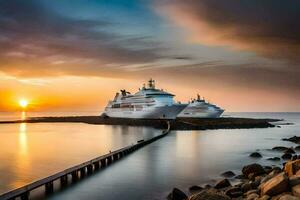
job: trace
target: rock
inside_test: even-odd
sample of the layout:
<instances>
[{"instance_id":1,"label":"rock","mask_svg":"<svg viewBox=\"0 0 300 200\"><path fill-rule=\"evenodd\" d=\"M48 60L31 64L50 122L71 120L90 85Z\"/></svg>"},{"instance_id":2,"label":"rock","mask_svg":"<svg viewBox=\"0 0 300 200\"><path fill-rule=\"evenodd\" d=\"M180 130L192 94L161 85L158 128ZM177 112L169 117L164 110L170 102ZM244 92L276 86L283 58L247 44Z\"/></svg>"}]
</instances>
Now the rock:
<instances>
[{"instance_id":1,"label":"rock","mask_svg":"<svg viewBox=\"0 0 300 200\"><path fill-rule=\"evenodd\" d=\"M292 187L292 191L293 195L299 198L300 196L300 185L297 185Z\"/></svg>"},{"instance_id":2,"label":"rock","mask_svg":"<svg viewBox=\"0 0 300 200\"><path fill-rule=\"evenodd\" d=\"M271 157L273 158L269 158L266 160L275 161L280 161L280 158L278 157Z\"/></svg>"},{"instance_id":3,"label":"rock","mask_svg":"<svg viewBox=\"0 0 300 200\"><path fill-rule=\"evenodd\" d=\"M259 195L255 193L250 194L249 196L247 196L246 200L255 200L260 197L259 196Z\"/></svg>"},{"instance_id":4,"label":"rock","mask_svg":"<svg viewBox=\"0 0 300 200\"><path fill-rule=\"evenodd\" d=\"M253 193L258 194L259 191L256 189L252 190L250 190L244 194L247 196L248 196Z\"/></svg>"},{"instance_id":5,"label":"rock","mask_svg":"<svg viewBox=\"0 0 300 200\"><path fill-rule=\"evenodd\" d=\"M193 193L194 192L198 192L204 189L200 186L196 185L192 186L189 188L189 191Z\"/></svg>"},{"instance_id":6,"label":"rock","mask_svg":"<svg viewBox=\"0 0 300 200\"><path fill-rule=\"evenodd\" d=\"M242 193L241 188L237 187L232 187L225 191L225 195L229 196L231 198L236 198L243 195L243 191Z\"/></svg>"},{"instance_id":7,"label":"rock","mask_svg":"<svg viewBox=\"0 0 300 200\"><path fill-rule=\"evenodd\" d=\"M245 179L247 178L243 175L242 174L235 176L235 179Z\"/></svg>"},{"instance_id":8,"label":"rock","mask_svg":"<svg viewBox=\"0 0 300 200\"><path fill-rule=\"evenodd\" d=\"M173 188L173 190L167 197L168 200L186 200L188 198L186 194L177 188Z\"/></svg>"},{"instance_id":9,"label":"rock","mask_svg":"<svg viewBox=\"0 0 300 200\"><path fill-rule=\"evenodd\" d=\"M229 198L227 195L211 190L205 190L201 192L193 195L188 199L190 200L230 200L230 196Z\"/></svg>"},{"instance_id":10,"label":"rock","mask_svg":"<svg viewBox=\"0 0 300 200\"><path fill-rule=\"evenodd\" d=\"M264 168L260 165L256 163L252 164L251 164L243 167L242 172L245 177L247 177L250 175L248 174L254 173L256 175L264 174L265 172Z\"/></svg>"},{"instance_id":11,"label":"rock","mask_svg":"<svg viewBox=\"0 0 300 200\"><path fill-rule=\"evenodd\" d=\"M249 191L252 190L251 184L249 183L244 183L241 187L241 189L244 193Z\"/></svg>"},{"instance_id":12,"label":"rock","mask_svg":"<svg viewBox=\"0 0 300 200\"><path fill-rule=\"evenodd\" d=\"M300 144L299 146L297 146L293 149L297 150L300 150Z\"/></svg>"},{"instance_id":13,"label":"rock","mask_svg":"<svg viewBox=\"0 0 300 200\"><path fill-rule=\"evenodd\" d=\"M289 177L296 174L299 169L300 171L300 158L299 160L291 161L287 162L285 165L284 170L287 174Z\"/></svg>"},{"instance_id":14,"label":"rock","mask_svg":"<svg viewBox=\"0 0 300 200\"><path fill-rule=\"evenodd\" d=\"M273 147L272 150L279 151L284 151L290 148L282 146L275 146L277 147Z\"/></svg>"},{"instance_id":15,"label":"rock","mask_svg":"<svg viewBox=\"0 0 300 200\"><path fill-rule=\"evenodd\" d=\"M220 189L231 186L231 185L228 179L222 179L224 180L220 180L219 183L218 181L214 187L216 189Z\"/></svg>"},{"instance_id":16,"label":"rock","mask_svg":"<svg viewBox=\"0 0 300 200\"><path fill-rule=\"evenodd\" d=\"M257 199L258 200L269 200L270 198L271 197L267 195L263 195L263 196Z\"/></svg>"},{"instance_id":17,"label":"rock","mask_svg":"<svg viewBox=\"0 0 300 200\"><path fill-rule=\"evenodd\" d=\"M221 174L221 175L227 178L231 178L231 177L235 176L235 173L231 171L227 171Z\"/></svg>"},{"instance_id":18,"label":"rock","mask_svg":"<svg viewBox=\"0 0 300 200\"><path fill-rule=\"evenodd\" d=\"M286 154L295 154L296 153L292 148L289 148L283 152Z\"/></svg>"},{"instance_id":19,"label":"rock","mask_svg":"<svg viewBox=\"0 0 300 200\"><path fill-rule=\"evenodd\" d=\"M250 154L249 157L257 158L261 158L263 156L258 152L254 152Z\"/></svg>"},{"instance_id":20,"label":"rock","mask_svg":"<svg viewBox=\"0 0 300 200\"><path fill-rule=\"evenodd\" d=\"M286 194L282 196L278 199L281 200L299 200L299 198L291 195L290 194Z\"/></svg>"},{"instance_id":21,"label":"rock","mask_svg":"<svg viewBox=\"0 0 300 200\"><path fill-rule=\"evenodd\" d=\"M282 172L261 185L261 195L266 195L273 196L281 193L286 191L288 188L288 182L289 184L288 178L284 172Z\"/></svg>"},{"instance_id":22,"label":"rock","mask_svg":"<svg viewBox=\"0 0 300 200\"><path fill-rule=\"evenodd\" d=\"M294 161L298 159L298 156L297 155L293 155L292 159L290 160Z\"/></svg>"},{"instance_id":23,"label":"rock","mask_svg":"<svg viewBox=\"0 0 300 200\"><path fill-rule=\"evenodd\" d=\"M283 138L282 140L287 141L294 142L292 143L300 144L300 137L296 136L292 136L294 137L287 138Z\"/></svg>"},{"instance_id":24,"label":"rock","mask_svg":"<svg viewBox=\"0 0 300 200\"><path fill-rule=\"evenodd\" d=\"M292 154L286 153L282 155L281 158L285 160L290 160L292 158Z\"/></svg>"},{"instance_id":25,"label":"rock","mask_svg":"<svg viewBox=\"0 0 300 200\"><path fill-rule=\"evenodd\" d=\"M300 185L300 176L294 175L290 177L289 178L289 186L292 187L298 185Z\"/></svg>"}]
</instances>

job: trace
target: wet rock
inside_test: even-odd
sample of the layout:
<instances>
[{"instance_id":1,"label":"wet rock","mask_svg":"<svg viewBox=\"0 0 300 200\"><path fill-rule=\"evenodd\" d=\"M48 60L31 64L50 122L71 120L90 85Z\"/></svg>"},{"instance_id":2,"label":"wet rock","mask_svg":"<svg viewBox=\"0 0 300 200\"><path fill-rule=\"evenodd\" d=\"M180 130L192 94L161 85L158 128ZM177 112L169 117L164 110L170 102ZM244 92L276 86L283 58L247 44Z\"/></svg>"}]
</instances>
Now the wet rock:
<instances>
[{"instance_id":1,"label":"wet rock","mask_svg":"<svg viewBox=\"0 0 300 200\"><path fill-rule=\"evenodd\" d=\"M256 163L252 164L251 164L243 167L242 172L244 176L248 177L250 175L248 174L254 173L256 175L264 174L265 172L264 168L260 165Z\"/></svg>"},{"instance_id":2,"label":"wet rock","mask_svg":"<svg viewBox=\"0 0 300 200\"><path fill-rule=\"evenodd\" d=\"M300 196L300 185L297 185L292 187L292 191L293 195L299 198Z\"/></svg>"},{"instance_id":3,"label":"wet rock","mask_svg":"<svg viewBox=\"0 0 300 200\"><path fill-rule=\"evenodd\" d=\"M235 174L235 173L231 171L227 171L221 174L223 177L230 178L236 175Z\"/></svg>"},{"instance_id":4,"label":"wet rock","mask_svg":"<svg viewBox=\"0 0 300 200\"><path fill-rule=\"evenodd\" d=\"M295 154L296 153L292 148L289 148L283 152L286 154Z\"/></svg>"},{"instance_id":5,"label":"wet rock","mask_svg":"<svg viewBox=\"0 0 300 200\"><path fill-rule=\"evenodd\" d=\"M188 197L186 194L177 188L173 188L172 192L167 196L167 199L170 200L186 200Z\"/></svg>"},{"instance_id":6,"label":"wet rock","mask_svg":"<svg viewBox=\"0 0 300 200\"><path fill-rule=\"evenodd\" d=\"M289 186L292 187L298 185L300 185L300 176L294 175L290 177L289 178Z\"/></svg>"},{"instance_id":7,"label":"wet rock","mask_svg":"<svg viewBox=\"0 0 300 200\"><path fill-rule=\"evenodd\" d=\"M253 193L258 194L259 191L256 189L252 189L254 190L250 190L244 194L246 195L247 196L248 196Z\"/></svg>"},{"instance_id":8,"label":"wet rock","mask_svg":"<svg viewBox=\"0 0 300 200\"><path fill-rule=\"evenodd\" d=\"M282 155L281 158L285 160L290 160L292 158L292 154L286 153Z\"/></svg>"},{"instance_id":9,"label":"wet rock","mask_svg":"<svg viewBox=\"0 0 300 200\"><path fill-rule=\"evenodd\" d=\"M270 200L270 196L266 195L263 195L263 196L257 199L258 200Z\"/></svg>"},{"instance_id":10,"label":"wet rock","mask_svg":"<svg viewBox=\"0 0 300 200\"><path fill-rule=\"evenodd\" d=\"M272 150L279 151L284 151L290 148L282 146L275 146L277 147L273 147Z\"/></svg>"},{"instance_id":11,"label":"wet rock","mask_svg":"<svg viewBox=\"0 0 300 200\"><path fill-rule=\"evenodd\" d=\"M251 184L249 183L244 183L241 187L241 189L244 193L249 191L252 190Z\"/></svg>"},{"instance_id":12,"label":"wet rock","mask_svg":"<svg viewBox=\"0 0 300 200\"><path fill-rule=\"evenodd\" d=\"M260 197L259 196L259 195L255 193L250 194L249 196L247 196L246 200L255 200Z\"/></svg>"},{"instance_id":13,"label":"wet rock","mask_svg":"<svg viewBox=\"0 0 300 200\"><path fill-rule=\"evenodd\" d=\"M236 187L232 187L225 191L225 195L226 195L232 198L236 198L243 195L243 193L241 189L242 188Z\"/></svg>"},{"instance_id":14,"label":"wet rock","mask_svg":"<svg viewBox=\"0 0 300 200\"><path fill-rule=\"evenodd\" d=\"M289 194L284 194L286 195L282 195L279 199L280 200L299 200L299 198L291 195Z\"/></svg>"},{"instance_id":15,"label":"wet rock","mask_svg":"<svg viewBox=\"0 0 300 200\"><path fill-rule=\"evenodd\" d=\"M287 174L289 177L296 174L299 169L300 171L300 158L299 160L291 161L287 162L285 165L284 170Z\"/></svg>"},{"instance_id":16,"label":"wet rock","mask_svg":"<svg viewBox=\"0 0 300 200\"><path fill-rule=\"evenodd\" d=\"M297 146L293 149L297 150L300 150L300 144L299 146Z\"/></svg>"},{"instance_id":17,"label":"wet rock","mask_svg":"<svg viewBox=\"0 0 300 200\"><path fill-rule=\"evenodd\" d=\"M263 156L258 152L254 152L250 154L249 157L256 158L260 158Z\"/></svg>"},{"instance_id":18,"label":"wet rock","mask_svg":"<svg viewBox=\"0 0 300 200\"><path fill-rule=\"evenodd\" d=\"M247 178L243 175L242 174L235 176L235 179L245 179Z\"/></svg>"},{"instance_id":19,"label":"wet rock","mask_svg":"<svg viewBox=\"0 0 300 200\"><path fill-rule=\"evenodd\" d=\"M204 189L200 186L196 185L192 186L189 188L189 191L193 193L194 192L198 192Z\"/></svg>"},{"instance_id":20,"label":"wet rock","mask_svg":"<svg viewBox=\"0 0 300 200\"><path fill-rule=\"evenodd\" d=\"M278 157L271 157L273 158L269 158L266 160L275 161L280 161L280 158Z\"/></svg>"},{"instance_id":21,"label":"wet rock","mask_svg":"<svg viewBox=\"0 0 300 200\"><path fill-rule=\"evenodd\" d=\"M293 155L292 159L290 160L294 161L298 159L298 156L297 155Z\"/></svg>"},{"instance_id":22,"label":"wet rock","mask_svg":"<svg viewBox=\"0 0 300 200\"><path fill-rule=\"evenodd\" d=\"M216 189L220 189L225 188L231 186L231 185L228 179L224 179L220 181L216 183L217 184L213 187Z\"/></svg>"},{"instance_id":23,"label":"wet rock","mask_svg":"<svg viewBox=\"0 0 300 200\"><path fill-rule=\"evenodd\" d=\"M289 184L288 178L284 172L282 172L261 185L261 195L267 195L272 196L285 192L288 188L288 182Z\"/></svg>"},{"instance_id":24,"label":"wet rock","mask_svg":"<svg viewBox=\"0 0 300 200\"><path fill-rule=\"evenodd\" d=\"M286 138L281 139L284 141L288 141L298 144L300 144L300 137L296 136L292 136L294 137Z\"/></svg>"},{"instance_id":25,"label":"wet rock","mask_svg":"<svg viewBox=\"0 0 300 200\"><path fill-rule=\"evenodd\" d=\"M229 199L231 198L226 195L213 190L205 190L201 192L193 195L188 199L190 200L231 200Z\"/></svg>"}]
</instances>

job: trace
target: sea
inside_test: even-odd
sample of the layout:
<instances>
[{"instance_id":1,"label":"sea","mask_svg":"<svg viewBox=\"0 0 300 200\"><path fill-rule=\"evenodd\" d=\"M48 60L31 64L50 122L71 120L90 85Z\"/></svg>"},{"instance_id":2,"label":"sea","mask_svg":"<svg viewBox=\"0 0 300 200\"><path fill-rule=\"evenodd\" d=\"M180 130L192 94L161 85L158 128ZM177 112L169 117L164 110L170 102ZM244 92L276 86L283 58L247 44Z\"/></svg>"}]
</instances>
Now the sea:
<instances>
[{"instance_id":1,"label":"sea","mask_svg":"<svg viewBox=\"0 0 300 200\"><path fill-rule=\"evenodd\" d=\"M51 195L44 195L41 188L31 193L32 199L72 200L76 199L89 200L99 199L114 200L125 199L136 200L147 199L145 200L165 199L169 192L176 187L189 194L188 187L195 185L211 184L222 178L220 174L230 169L237 174L241 173L241 169L244 165L257 162L263 165L276 166L281 166L283 161L270 161L266 159L275 156L281 157L281 153L272 151L271 147L278 146L294 147L297 145L281 139L296 135L300 137L300 113L253 113L225 113L224 117L271 118L284 120L276 123L276 127L272 128L246 129L230 129L187 131L173 131L165 137L139 150L106 168L78 182L58 191ZM17 124L0 124L0 193L4 193L55 173L72 166L134 143L142 139L146 139L161 134L162 130L146 127L135 127L104 125L93 125L81 123L21 123ZM99 113L87 112L32 113L0 113L0 121L21 119L26 117L49 116L65 116L95 115ZM256 151L264 155L260 159L250 158L249 154Z\"/></svg>"}]
</instances>

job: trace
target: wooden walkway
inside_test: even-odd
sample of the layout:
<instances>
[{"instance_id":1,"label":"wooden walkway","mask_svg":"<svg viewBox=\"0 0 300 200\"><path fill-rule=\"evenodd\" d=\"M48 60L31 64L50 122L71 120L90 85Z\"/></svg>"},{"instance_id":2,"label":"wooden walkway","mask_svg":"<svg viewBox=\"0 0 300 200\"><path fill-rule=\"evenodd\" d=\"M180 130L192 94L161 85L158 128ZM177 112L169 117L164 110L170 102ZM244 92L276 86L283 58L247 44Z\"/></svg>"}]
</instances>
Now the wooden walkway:
<instances>
[{"instance_id":1,"label":"wooden walkway","mask_svg":"<svg viewBox=\"0 0 300 200\"><path fill-rule=\"evenodd\" d=\"M168 129L161 134L150 139L146 140L139 140L136 144L128 146L101 156L80 164L67 169L57 173L24 186L19 188L0 195L0 199L2 200L15 199L19 198L22 200L26 200L30 198L30 193L31 191L40 187L45 187L45 192L49 194L54 192L54 181L59 181L61 187L66 186L68 183L69 178L74 182L78 181L82 178L110 165L110 164L139 149L165 136L169 133L170 129L170 124L168 121Z\"/></svg>"}]
</instances>

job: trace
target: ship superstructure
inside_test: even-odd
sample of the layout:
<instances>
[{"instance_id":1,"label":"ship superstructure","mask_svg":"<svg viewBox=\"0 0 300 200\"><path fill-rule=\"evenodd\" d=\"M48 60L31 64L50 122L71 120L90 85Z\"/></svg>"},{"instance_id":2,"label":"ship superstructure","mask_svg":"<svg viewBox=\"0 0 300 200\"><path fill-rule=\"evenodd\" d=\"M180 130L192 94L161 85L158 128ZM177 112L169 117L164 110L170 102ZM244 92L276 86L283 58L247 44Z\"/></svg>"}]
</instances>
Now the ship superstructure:
<instances>
[{"instance_id":1,"label":"ship superstructure","mask_svg":"<svg viewBox=\"0 0 300 200\"><path fill-rule=\"evenodd\" d=\"M174 102L174 95L163 90L155 88L155 82L153 79L149 79L147 88L145 84L139 91L134 94L129 93L125 90L121 90L121 92L116 94L113 100L109 102L104 111L103 115L110 117L117 118L129 118L152 119L175 119L180 112L188 105Z\"/></svg>"},{"instance_id":2,"label":"ship superstructure","mask_svg":"<svg viewBox=\"0 0 300 200\"><path fill-rule=\"evenodd\" d=\"M187 106L183 111L182 110L178 116L178 117L195 118L217 118L221 116L221 115L224 111L225 110L213 104L211 104L200 98L200 95L197 95L197 99L193 99Z\"/></svg>"}]
</instances>

